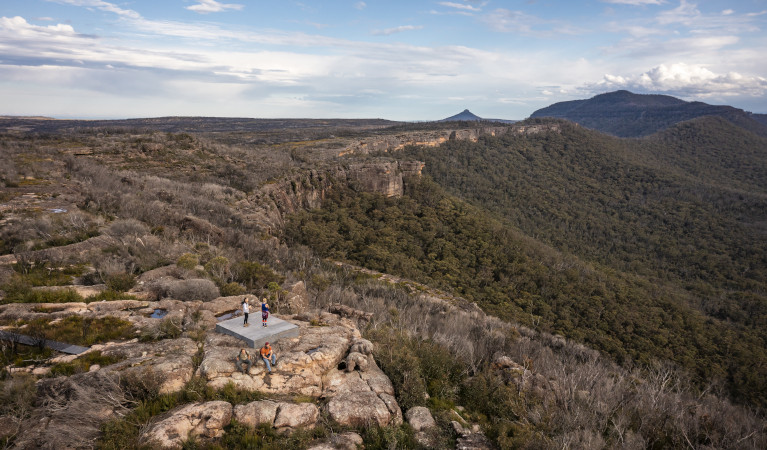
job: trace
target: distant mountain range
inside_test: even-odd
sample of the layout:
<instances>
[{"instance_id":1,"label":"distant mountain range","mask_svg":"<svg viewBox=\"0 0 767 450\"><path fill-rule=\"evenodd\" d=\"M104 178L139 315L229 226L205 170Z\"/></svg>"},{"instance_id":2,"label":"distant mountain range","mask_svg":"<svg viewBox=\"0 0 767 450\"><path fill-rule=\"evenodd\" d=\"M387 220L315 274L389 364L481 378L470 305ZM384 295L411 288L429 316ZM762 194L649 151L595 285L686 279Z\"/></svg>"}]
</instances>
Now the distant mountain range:
<instances>
[{"instance_id":1,"label":"distant mountain range","mask_svg":"<svg viewBox=\"0 0 767 450\"><path fill-rule=\"evenodd\" d=\"M723 118L742 128L767 137L767 115L750 113L730 106L711 105L700 102L689 102L666 95L648 95L636 94L623 90L598 95L590 99L559 102L536 111L529 117L534 118L550 117L567 119L583 126L621 137L639 137L649 135L665 129L677 123L703 116L715 116Z\"/></svg>"},{"instance_id":2,"label":"distant mountain range","mask_svg":"<svg viewBox=\"0 0 767 450\"><path fill-rule=\"evenodd\" d=\"M498 119L494 119L484 118L477 116L467 109L466 109L460 113L446 118L438 121L440 122L461 121L488 121L492 122L513 123L518 121L516 120Z\"/></svg>"}]
</instances>

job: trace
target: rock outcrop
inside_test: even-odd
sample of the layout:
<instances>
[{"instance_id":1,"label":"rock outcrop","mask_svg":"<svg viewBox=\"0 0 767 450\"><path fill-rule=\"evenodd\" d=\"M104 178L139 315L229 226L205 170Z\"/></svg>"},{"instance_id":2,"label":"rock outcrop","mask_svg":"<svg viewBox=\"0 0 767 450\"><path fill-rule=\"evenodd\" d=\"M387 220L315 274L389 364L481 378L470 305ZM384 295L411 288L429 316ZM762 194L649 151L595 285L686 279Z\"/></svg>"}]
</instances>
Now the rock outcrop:
<instances>
[{"instance_id":1,"label":"rock outcrop","mask_svg":"<svg viewBox=\"0 0 767 450\"><path fill-rule=\"evenodd\" d=\"M114 358L117 362L101 366L97 364L90 365L90 371L67 378L49 379L41 382L45 400L56 407L36 410L35 420L22 426L21 448L33 448L66 442L65 447L89 447L97 439L99 426L108 420L126 412L123 384L160 394L180 391L196 376L201 377L210 387L218 389L231 385L237 388L274 396L276 400L264 400L236 406L222 401L186 404L155 418L140 438L142 442L162 448L179 447L187 438L214 439L220 437L233 416L238 422L254 427L266 423L281 432L302 428L314 428L320 416L320 404L329 418L345 426L402 424L402 412L395 398L393 384L377 365L372 355L373 344L361 336L356 324L359 319L351 311L352 320L325 311L282 317L299 327L300 337L280 340L273 343L278 362L268 374L254 349L255 363L246 374L235 368L235 357L244 344L236 338L213 332L205 332L205 325L216 320L216 316L237 309L243 296L219 298L209 302L121 300L109 302L36 305L2 305L0 316L8 318L63 317L75 314L91 317L119 317L131 321L143 335L168 319L181 331L197 336L196 340L189 337L167 338L142 342L138 339L94 345L82 355L61 355L49 363L69 363L92 352L100 352L101 356ZM352 448L358 441L354 434L344 437L335 436L325 444ZM286 396L306 395L315 401L299 403L285 401ZM49 365L26 368L29 372L43 374L50 369ZM166 315L163 319L149 318L161 306ZM70 420L82 422L82 426L66 427ZM54 434L62 435L67 439L57 439ZM48 433L49 424L55 424Z\"/></svg>"},{"instance_id":2,"label":"rock outcrop","mask_svg":"<svg viewBox=\"0 0 767 450\"><path fill-rule=\"evenodd\" d=\"M188 404L170 411L157 419L141 437L141 441L152 446L164 448L175 448L180 447L181 443L191 437L217 438L224 434L224 427L230 423L233 409L230 403L223 401L211 401L209 402Z\"/></svg>"},{"instance_id":3,"label":"rock outcrop","mask_svg":"<svg viewBox=\"0 0 767 450\"><path fill-rule=\"evenodd\" d=\"M415 432L415 438L421 445L427 448L434 448L435 446L430 432L436 429L436 423L428 408L419 406L415 406L408 410L405 416L408 422Z\"/></svg>"},{"instance_id":4,"label":"rock outcrop","mask_svg":"<svg viewBox=\"0 0 767 450\"><path fill-rule=\"evenodd\" d=\"M279 341L273 344L278 362L271 373L266 373L264 365L259 360L246 375L235 369L234 358L242 344L233 338L216 335L209 335L205 345L205 353L197 374L206 379L210 387L221 388L230 383L242 389L274 394L302 394L327 400L327 411L332 418L342 424L353 425L376 423L383 425L402 422L402 413L395 399L393 386L369 354L373 345L368 341L360 338L359 331L352 322L333 314L323 313L320 317L324 326L313 326L303 321L286 319L299 326L300 334L298 338ZM251 407L267 411L266 422L271 418L271 413L266 404L258 404ZM349 352L352 348L364 352ZM353 360L354 366L348 364Z\"/></svg>"}]
</instances>

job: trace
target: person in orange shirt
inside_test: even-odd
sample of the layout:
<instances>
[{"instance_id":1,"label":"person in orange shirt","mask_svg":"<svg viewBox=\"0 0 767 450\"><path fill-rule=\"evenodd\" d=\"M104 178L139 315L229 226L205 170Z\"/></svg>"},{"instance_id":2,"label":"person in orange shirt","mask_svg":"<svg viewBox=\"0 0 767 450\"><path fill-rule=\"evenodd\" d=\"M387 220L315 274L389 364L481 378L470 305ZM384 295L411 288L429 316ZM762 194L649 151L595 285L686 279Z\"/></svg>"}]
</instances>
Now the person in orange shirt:
<instances>
[{"instance_id":1,"label":"person in orange shirt","mask_svg":"<svg viewBox=\"0 0 767 450\"><path fill-rule=\"evenodd\" d=\"M277 366L276 365L276 357L269 343L270 342L266 342L260 350L260 354L264 362L268 371L271 372L271 366ZM271 361L271 365L270 364Z\"/></svg>"}]
</instances>

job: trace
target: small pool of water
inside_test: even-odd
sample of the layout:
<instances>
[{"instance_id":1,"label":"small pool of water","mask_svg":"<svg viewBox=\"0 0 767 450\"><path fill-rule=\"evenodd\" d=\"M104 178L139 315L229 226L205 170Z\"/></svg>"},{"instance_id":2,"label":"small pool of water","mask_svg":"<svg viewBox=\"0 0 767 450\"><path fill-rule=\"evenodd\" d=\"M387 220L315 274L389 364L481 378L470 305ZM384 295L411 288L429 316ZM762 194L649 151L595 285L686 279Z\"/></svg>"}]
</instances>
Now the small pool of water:
<instances>
[{"instance_id":1,"label":"small pool of water","mask_svg":"<svg viewBox=\"0 0 767 450\"><path fill-rule=\"evenodd\" d=\"M67 211L66 209L62 208L54 208L50 210L50 211L55 214L66 213Z\"/></svg>"},{"instance_id":2,"label":"small pool of water","mask_svg":"<svg viewBox=\"0 0 767 450\"><path fill-rule=\"evenodd\" d=\"M167 315L168 311L164 309L155 309L153 313L150 316L150 318L155 318L157 319L162 318Z\"/></svg>"},{"instance_id":3,"label":"small pool of water","mask_svg":"<svg viewBox=\"0 0 767 450\"><path fill-rule=\"evenodd\" d=\"M317 347L306 351L305 353L308 355L312 355L311 354L316 352L322 347Z\"/></svg>"}]
</instances>

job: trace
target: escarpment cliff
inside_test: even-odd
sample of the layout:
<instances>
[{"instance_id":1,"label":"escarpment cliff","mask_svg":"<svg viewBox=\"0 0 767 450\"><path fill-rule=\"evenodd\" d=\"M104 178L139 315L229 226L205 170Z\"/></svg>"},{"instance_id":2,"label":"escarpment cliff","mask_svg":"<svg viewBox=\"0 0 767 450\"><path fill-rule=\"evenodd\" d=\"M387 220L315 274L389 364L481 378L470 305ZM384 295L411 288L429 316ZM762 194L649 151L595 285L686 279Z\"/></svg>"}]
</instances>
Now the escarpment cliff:
<instances>
[{"instance_id":1,"label":"escarpment cliff","mask_svg":"<svg viewBox=\"0 0 767 450\"><path fill-rule=\"evenodd\" d=\"M560 126L556 123L546 123L544 124L517 124L510 126L483 127L464 129L450 129L399 133L395 135L373 135L361 140L352 142L342 149L338 156L353 154L367 154L385 152L392 152L403 149L407 146L415 146L436 147L448 141L466 141L477 142L481 136L499 136L507 133L526 134L534 134L547 131L560 132Z\"/></svg>"},{"instance_id":2,"label":"escarpment cliff","mask_svg":"<svg viewBox=\"0 0 767 450\"><path fill-rule=\"evenodd\" d=\"M358 162L351 162L324 170L311 170L299 173L289 178L263 186L259 191L246 201L251 212L245 215L245 221L269 231L282 228L284 221L284 216L305 209L318 208L329 191L338 186L349 186L358 191L379 193L389 197L401 196L404 192L405 180L412 176L419 177L425 164L421 161L367 160Z\"/></svg>"},{"instance_id":3,"label":"escarpment cliff","mask_svg":"<svg viewBox=\"0 0 767 450\"><path fill-rule=\"evenodd\" d=\"M483 135L499 135L508 132L509 127L483 127L478 128L455 130L446 129L442 130L409 132L392 135L369 136L362 140L353 142L345 147L339 154L341 156L351 154L367 154L379 152L390 152L400 150L407 146L418 146L435 147L450 140L469 140L475 142Z\"/></svg>"}]
</instances>

